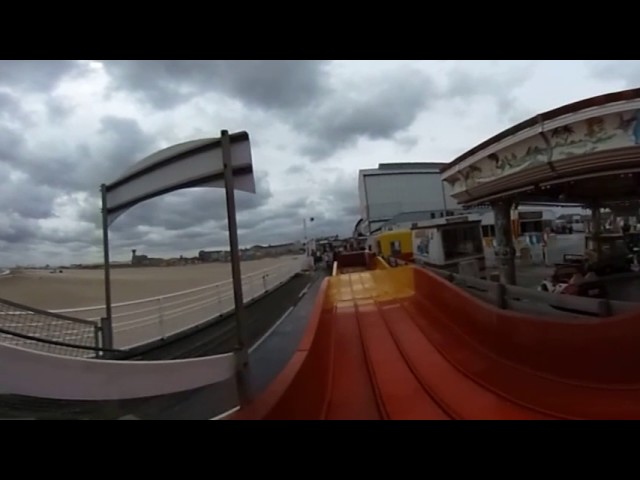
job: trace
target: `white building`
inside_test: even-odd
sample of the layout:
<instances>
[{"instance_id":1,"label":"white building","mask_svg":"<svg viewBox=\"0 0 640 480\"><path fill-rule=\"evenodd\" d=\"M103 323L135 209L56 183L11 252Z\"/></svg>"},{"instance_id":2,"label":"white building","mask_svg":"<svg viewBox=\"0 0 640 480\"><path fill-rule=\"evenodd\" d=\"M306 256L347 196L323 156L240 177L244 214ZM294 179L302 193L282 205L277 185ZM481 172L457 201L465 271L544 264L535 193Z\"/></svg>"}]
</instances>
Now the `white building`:
<instances>
[{"instance_id":1,"label":"white building","mask_svg":"<svg viewBox=\"0 0 640 480\"><path fill-rule=\"evenodd\" d=\"M382 163L375 169L359 170L359 193L361 217L363 221L359 223L356 233L367 235L377 230L400 214L412 213L415 218L420 217L425 220L445 216L447 211L451 214L460 210L458 204L450 195L451 190L449 184L442 181L440 170L444 164L436 163Z\"/></svg>"}]
</instances>

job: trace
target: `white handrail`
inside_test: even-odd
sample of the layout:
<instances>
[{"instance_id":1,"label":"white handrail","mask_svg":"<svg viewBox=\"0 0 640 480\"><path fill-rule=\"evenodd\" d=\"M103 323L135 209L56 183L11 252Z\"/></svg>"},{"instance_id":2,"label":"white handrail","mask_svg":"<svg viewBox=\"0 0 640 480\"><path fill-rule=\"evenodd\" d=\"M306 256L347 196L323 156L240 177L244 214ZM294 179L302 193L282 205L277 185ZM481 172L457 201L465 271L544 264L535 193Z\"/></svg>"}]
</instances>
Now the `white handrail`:
<instances>
[{"instance_id":1,"label":"white handrail","mask_svg":"<svg viewBox=\"0 0 640 480\"><path fill-rule=\"evenodd\" d=\"M187 290L175 292L170 294L118 303L112 304L112 308L126 306L169 298L204 290L208 288L213 288L220 285L231 284L232 280L231 279ZM106 305L97 305L97 306L74 308L67 309L51 310L54 313L70 313L104 309ZM259 271L247 274L242 277L243 281L247 278L251 278L269 271L273 271L282 265L277 265L275 266L266 268Z\"/></svg>"},{"instance_id":2,"label":"white handrail","mask_svg":"<svg viewBox=\"0 0 640 480\"><path fill-rule=\"evenodd\" d=\"M174 302L164 305L162 312L164 323L162 332L159 323L160 314L154 318L148 317L141 319L134 319L114 324L114 338L117 348L130 348L144 344L150 341L168 336L190 328L216 317L228 314L234 310L232 286L225 292L219 291L215 292L216 296L211 298L211 302L199 302L195 305L189 305L188 311L184 311L180 308L173 311L169 308ZM283 264L272 270L268 278L258 278L258 284L254 283L250 296L246 294L247 287L252 287L243 282L244 297L245 303L283 284L306 267L306 261L304 257L296 261ZM179 309L181 313L174 311ZM127 337L123 336L126 331Z\"/></svg>"},{"instance_id":3,"label":"white handrail","mask_svg":"<svg viewBox=\"0 0 640 480\"><path fill-rule=\"evenodd\" d=\"M231 279L216 283L160 296L113 304L112 313L115 348L128 348L172 335L233 311L233 287ZM242 280L245 303L284 283L305 268L307 259L303 256L289 259L278 265L245 275ZM104 306L96 306L52 311L56 313L62 313L94 322L98 324L104 311ZM31 345L26 340L14 339L11 345ZM4 312L8 315L30 315L30 312ZM21 326L17 322L15 327Z\"/></svg>"}]
</instances>

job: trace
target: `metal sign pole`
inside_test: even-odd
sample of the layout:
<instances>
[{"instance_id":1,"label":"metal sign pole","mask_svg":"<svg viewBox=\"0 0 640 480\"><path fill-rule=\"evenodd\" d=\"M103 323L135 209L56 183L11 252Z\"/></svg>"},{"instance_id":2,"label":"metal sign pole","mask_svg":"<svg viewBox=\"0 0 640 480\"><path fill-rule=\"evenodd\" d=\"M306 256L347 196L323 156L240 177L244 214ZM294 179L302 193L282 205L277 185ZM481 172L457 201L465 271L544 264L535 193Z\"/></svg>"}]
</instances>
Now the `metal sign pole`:
<instances>
[{"instance_id":1,"label":"metal sign pole","mask_svg":"<svg viewBox=\"0 0 640 480\"><path fill-rule=\"evenodd\" d=\"M113 336L111 292L110 273L110 256L109 247L108 224L108 217L106 197L106 185L102 183L101 187L102 209L103 250L104 260L104 277L105 299L105 317L101 323L102 331L102 338L103 348L109 349L113 348Z\"/></svg>"},{"instance_id":2,"label":"metal sign pole","mask_svg":"<svg viewBox=\"0 0 640 480\"><path fill-rule=\"evenodd\" d=\"M239 247L237 227L236 210L234 190L234 182L230 139L228 130L221 130L221 142L224 173L228 225L233 287L235 312L237 335L237 352L239 364L243 369L247 367L249 361L248 354L248 335L245 317L245 313L243 297Z\"/></svg>"},{"instance_id":3,"label":"metal sign pole","mask_svg":"<svg viewBox=\"0 0 640 480\"><path fill-rule=\"evenodd\" d=\"M307 217L303 218L303 226L304 238L305 246L306 256L309 256L308 239L307 232L306 219L306 218Z\"/></svg>"}]
</instances>

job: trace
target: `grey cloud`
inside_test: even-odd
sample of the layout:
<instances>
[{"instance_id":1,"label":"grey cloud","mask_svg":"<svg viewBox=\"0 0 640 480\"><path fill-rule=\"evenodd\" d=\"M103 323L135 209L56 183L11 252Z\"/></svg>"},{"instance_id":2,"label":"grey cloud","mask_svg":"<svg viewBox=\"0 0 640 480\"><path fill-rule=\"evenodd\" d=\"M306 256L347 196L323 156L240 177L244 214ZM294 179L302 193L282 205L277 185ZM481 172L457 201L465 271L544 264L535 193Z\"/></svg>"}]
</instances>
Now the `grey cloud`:
<instances>
[{"instance_id":1,"label":"grey cloud","mask_svg":"<svg viewBox=\"0 0 640 480\"><path fill-rule=\"evenodd\" d=\"M81 74L86 70L87 64L79 61L71 60L0 60L0 85L14 92L39 93L47 96L44 104L50 121L58 121L66 116L72 111L72 107L68 105L51 93L62 80L76 74ZM11 123L20 122L23 126L31 121L30 116L20 108L14 108L7 110L5 102L2 97L6 97L7 92L0 92L0 113L0 117L11 115L13 118ZM19 98L16 94L13 98Z\"/></svg>"},{"instance_id":2,"label":"grey cloud","mask_svg":"<svg viewBox=\"0 0 640 480\"><path fill-rule=\"evenodd\" d=\"M307 172L307 170L306 166L298 164L294 165L292 165L288 167L285 171L285 173L291 175L295 175Z\"/></svg>"},{"instance_id":3,"label":"grey cloud","mask_svg":"<svg viewBox=\"0 0 640 480\"><path fill-rule=\"evenodd\" d=\"M370 79L365 94L329 84L324 62L215 62L209 74L199 61L182 70L175 64L162 67L144 62L133 74L126 71L131 64L108 62L107 70L117 84L144 95L151 104L156 96L175 95L168 103L210 91L231 95L245 105L268 111L309 138L307 147L322 144L325 157L363 137L412 143L405 131L438 94L428 76L403 69L386 78ZM112 181L127 167L160 147L158 140L133 119L114 116L102 117L98 133L80 144L70 147L56 143L50 149L39 146L29 138L25 141L19 128L6 126L7 121L18 119L21 111L15 110L9 118L0 118L0 168L9 166L27 175L7 184L8 174L0 172L0 240L4 246L0 254L0 264L11 258L13 263L20 262L25 251L36 261L48 260L43 252L60 251L59 262L69 262L100 251L99 183ZM126 258L132 247L153 254L192 254L201 248L226 247L228 240L223 190L184 191L139 205L120 218L111 228L111 243L115 258ZM317 220L308 226L310 235L349 234L357 218L357 179L340 173L328 181L318 178L319 201L312 201L309 197L287 199L276 209L268 176L257 170L257 195L237 192L239 233L241 244L278 243L302 238L302 218L312 216ZM80 198L74 207L76 216L58 223L48 221L46 229L38 220L52 217L51 205L58 194L87 191L89 199ZM36 78L30 86L16 86L14 80L4 99L9 109L16 107L15 98L19 89L54 86L76 67L52 72L49 83ZM47 99L51 120L63 119L67 112L64 98L51 95ZM301 164L286 173L303 174L305 167Z\"/></svg>"},{"instance_id":4,"label":"grey cloud","mask_svg":"<svg viewBox=\"0 0 640 480\"><path fill-rule=\"evenodd\" d=\"M52 204L55 197L56 193L53 189L45 187L38 187L28 176L24 175L18 176L11 174L16 172L6 163L0 162L0 211L10 214L14 214L26 219L39 219L48 218L52 213Z\"/></svg>"},{"instance_id":5,"label":"grey cloud","mask_svg":"<svg viewBox=\"0 0 640 480\"><path fill-rule=\"evenodd\" d=\"M116 179L128 167L157 150L158 139L142 130L136 119L120 117L110 115L101 118L101 128L99 133L103 135L106 147L97 152L104 167L99 173L104 175L102 182L107 183Z\"/></svg>"},{"instance_id":6,"label":"grey cloud","mask_svg":"<svg viewBox=\"0 0 640 480\"><path fill-rule=\"evenodd\" d=\"M0 124L0 162L6 162L14 165L19 161L21 149L23 148L24 140L22 136L15 130L5 125Z\"/></svg>"},{"instance_id":7,"label":"grey cloud","mask_svg":"<svg viewBox=\"0 0 640 480\"><path fill-rule=\"evenodd\" d=\"M623 81L628 88L637 88L640 84L640 61L636 60L607 60L605 61L597 61L589 62L587 66L593 76L599 79L606 80Z\"/></svg>"},{"instance_id":8,"label":"grey cloud","mask_svg":"<svg viewBox=\"0 0 640 480\"><path fill-rule=\"evenodd\" d=\"M514 68L507 73L501 72L497 72L494 74L486 74L477 72L473 72L457 67L450 70L447 74L447 79L446 86L443 92L443 97L450 98L466 98L479 95L487 95L502 96L510 93L510 91L524 83L529 77L533 68L533 64L522 64L520 68Z\"/></svg>"},{"instance_id":9,"label":"grey cloud","mask_svg":"<svg viewBox=\"0 0 640 480\"><path fill-rule=\"evenodd\" d=\"M405 151L409 151L415 147L419 142L419 137L415 135L410 135L403 134L395 136L395 143L402 147Z\"/></svg>"},{"instance_id":10,"label":"grey cloud","mask_svg":"<svg viewBox=\"0 0 640 480\"><path fill-rule=\"evenodd\" d=\"M239 61L223 60L214 61L196 60L181 60L113 61L103 61L106 70L113 80L114 88L133 91L156 109L167 109L188 101L198 95L208 92L220 92L237 98L247 105L265 109L289 109L307 105L325 91L323 71L326 62L282 60Z\"/></svg>"},{"instance_id":11,"label":"grey cloud","mask_svg":"<svg viewBox=\"0 0 640 480\"><path fill-rule=\"evenodd\" d=\"M498 112L508 122L520 121L536 113L521 104L514 92L519 86L525 83L531 74L534 64L521 64L520 68L515 68L506 73L498 71L494 74L486 74L455 68L448 72L446 85L442 93L442 99L458 98L463 100L480 96L486 96L491 97L495 100Z\"/></svg>"},{"instance_id":12,"label":"grey cloud","mask_svg":"<svg viewBox=\"0 0 640 480\"><path fill-rule=\"evenodd\" d=\"M75 109L74 107L65 101L65 99L55 95L50 97L46 100L47 112L49 121L56 122L62 121L71 115Z\"/></svg>"},{"instance_id":13,"label":"grey cloud","mask_svg":"<svg viewBox=\"0 0 640 480\"><path fill-rule=\"evenodd\" d=\"M10 244L20 244L26 242L37 234L37 229L33 221L27 220L14 213L0 212L0 240Z\"/></svg>"},{"instance_id":14,"label":"grey cloud","mask_svg":"<svg viewBox=\"0 0 640 480\"><path fill-rule=\"evenodd\" d=\"M359 202L357 184L357 174L348 175L344 172L337 171L333 178L325 180L321 186L323 193L316 208L320 209L324 205L329 205L332 207L331 212L331 216L344 217L353 217L359 215Z\"/></svg>"},{"instance_id":15,"label":"grey cloud","mask_svg":"<svg viewBox=\"0 0 640 480\"><path fill-rule=\"evenodd\" d=\"M64 246L65 250L73 251L74 246L83 246L98 245L101 239L99 232L91 225L81 223L75 223L73 228L67 228L59 230L55 230L51 231L47 229L41 229L37 236L42 240L51 244L55 244L59 246Z\"/></svg>"},{"instance_id":16,"label":"grey cloud","mask_svg":"<svg viewBox=\"0 0 640 480\"><path fill-rule=\"evenodd\" d=\"M352 231L353 227L358 217L357 177L346 175L342 172L337 172L333 179L319 181L318 190L322 192L318 201L312 201L306 198L298 200L292 200L276 210L260 212L259 218L252 228L248 228L244 234L245 238L255 239L255 243L274 243L303 238L303 218L314 217L314 222L307 221L308 236L349 235ZM249 227L251 218L242 218L242 224Z\"/></svg>"},{"instance_id":17,"label":"grey cloud","mask_svg":"<svg viewBox=\"0 0 640 480\"><path fill-rule=\"evenodd\" d=\"M221 81L227 90L250 105L271 109L286 109L307 106L325 92L324 70L326 62L302 60L276 61L262 60L252 61L221 62Z\"/></svg>"},{"instance_id":18,"label":"grey cloud","mask_svg":"<svg viewBox=\"0 0 640 480\"><path fill-rule=\"evenodd\" d=\"M151 217L145 217L143 207L152 202L139 206L139 216L134 208L115 223L111 230L111 251L114 259L124 260L129 258L131 248L150 255L194 255L202 248L228 248L228 234L225 219L214 220L209 209L211 202L202 200L202 212L192 210L190 195L165 205L159 202ZM282 208L274 208L266 204L254 209L244 210L238 213L239 238L242 245L272 244L303 239L302 218L314 215L316 221L307 224L310 236L349 234L357 218L346 214L353 206L331 209L326 213L320 209L335 202L342 202L349 197L345 183L330 183L323 190L325 194L318 206L306 201L291 201ZM95 220L97 203L91 198L91 207L85 205L81 208L80 219L70 231L46 231L37 227L36 222L13 218L10 229L0 216L0 231L5 232L0 238L10 243L0 251L0 264L12 265L21 262L25 252L37 263L50 263L49 259L42 255L43 248L56 249L61 253L56 258L59 263L72 263L87 254L101 251L100 244L100 229ZM185 220L185 229L167 229L181 211L192 220L194 214L201 219L198 223ZM126 225L127 219L132 219L131 225ZM142 220L137 226L133 220Z\"/></svg>"},{"instance_id":19,"label":"grey cloud","mask_svg":"<svg viewBox=\"0 0 640 480\"><path fill-rule=\"evenodd\" d=\"M0 204L4 211L12 212L26 219L42 219L49 218L52 214L52 203L56 196L56 192L50 188L42 187L38 188L27 179L16 182L5 180L3 183L0 179Z\"/></svg>"},{"instance_id":20,"label":"grey cloud","mask_svg":"<svg viewBox=\"0 0 640 480\"><path fill-rule=\"evenodd\" d=\"M28 175L38 184L45 185L65 191L80 191L97 192L100 184L112 181L129 166L152 152L157 145L157 139L143 131L135 119L108 116L101 118L101 128L96 136L70 150L50 151L36 148L10 136L8 141L12 141L12 151L20 160L13 165ZM0 141L4 132L0 128Z\"/></svg>"},{"instance_id":21,"label":"grey cloud","mask_svg":"<svg viewBox=\"0 0 640 480\"><path fill-rule=\"evenodd\" d=\"M379 139L393 139L396 134L408 128L427 105L429 100L437 96L435 85L431 78L419 70L403 68L380 78L364 79L367 89L362 89L360 84L345 87L331 84L326 69L328 62L313 61L105 61L105 68L112 79L113 88L133 92L154 108L168 109L204 93L217 92L237 99L246 107L254 107L274 113L280 120L308 136L309 140L301 151L315 160L327 159L335 152L352 144L360 138Z\"/></svg>"},{"instance_id":22,"label":"grey cloud","mask_svg":"<svg viewBox=\"0 0 640 480\"><path fill-rule=\"evenodd\" d=\"M21 127L28 126L31 122L30 116L23 108L18 96L8 91L4 91L0 90L0 120L5 126Z\"/></svg>"},{"instance_id":23,"label":"grey cloud","mask_svg":"<svg viewBox=\"0 0 640 480\"><path fill-rule=\"evenodd\" d=\"M73 60L2 60L0 63L0 85L9 86L14 89L32 91L39 91L41 92L53 90L61 80L68 76L81 71L86 67L82 62Z\"/></svg>"},{"instance_id":24,"label":"grey cloud","mask_svg":"<svg viewBox=\"0 0 640 480\"><path fill-rule=\"evenodd\" d=\"M422 111L429 106L429 102L438 98L439 93L432 79L420 71L407 68L368 83L365 94L358 92L337 93L304 122L300 119L300 128L310 134L313 140L303 147L304 153L310 156L312 160L322 160L329 157L340 149L349 146L362 137L375 140L386 139L393 139L396 135L410 127Z\"/></svg>"}]
</instances>

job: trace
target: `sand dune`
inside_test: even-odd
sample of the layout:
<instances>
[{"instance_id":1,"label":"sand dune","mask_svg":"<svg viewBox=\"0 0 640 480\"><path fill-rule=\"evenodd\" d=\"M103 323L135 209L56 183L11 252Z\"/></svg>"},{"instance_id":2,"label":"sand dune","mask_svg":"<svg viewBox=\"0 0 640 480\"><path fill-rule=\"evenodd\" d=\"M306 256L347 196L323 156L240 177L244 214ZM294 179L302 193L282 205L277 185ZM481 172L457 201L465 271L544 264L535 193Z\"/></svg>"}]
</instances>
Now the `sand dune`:
<instances>
[{"instance_id":1,"label":"sand dune","mask_svg":"<svg viewBox=\"0 0 640 480\"><path fill-rule=\"evenodd\" d=\"M13 272L12 276L0 280L0 298L6 299L36 307L51 310L94 306L104 304L103 270L70 270L53 274L46 270L27 270L20 272ZM213 263L209 264L169 267L112 268L112 289L113 303L123 302L168 294L231 279L231 269L229 264ZM241 267L243 276L293 260L296 256L288 256L243 262Z\"/></svg>"}]
</instances>

